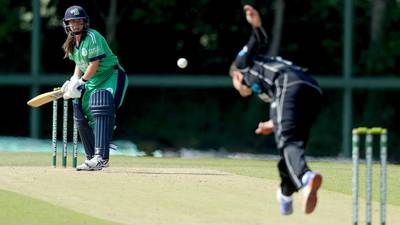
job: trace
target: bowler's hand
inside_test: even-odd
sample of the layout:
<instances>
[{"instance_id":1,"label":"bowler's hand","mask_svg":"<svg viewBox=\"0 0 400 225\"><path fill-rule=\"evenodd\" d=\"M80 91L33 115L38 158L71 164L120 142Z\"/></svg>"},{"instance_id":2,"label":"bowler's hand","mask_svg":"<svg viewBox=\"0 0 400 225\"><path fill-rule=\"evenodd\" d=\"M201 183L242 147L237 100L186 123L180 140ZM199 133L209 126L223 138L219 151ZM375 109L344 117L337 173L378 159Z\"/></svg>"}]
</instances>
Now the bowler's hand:
<instances>
[{"instance_id":1,"label":"bowler's hand","mask_svg":"<svg viewBox=\"0 0 400 225\"><path fill-rule=\"evenodd\" d=\"M246 97L252 94L252 89L243 84L243 76L240 72L234 71L232 75L232 80L234 88L239 92L242 97Z\"/></svg>"},{"instance_id":2,"label":"bowler's hand","mask_svg":"<svg viewBox=\"0 0 400 225\"><path fill-rule=\"evenodd\" d=\"M272 133L273 131L273 124L272 120L270 120L265 122L261 122L258 124L258 128L255 131L256 134L263 135L268 135Z\"/></svg>"},{"instance_id":3,"label":"bowler's hand","mask_svg":"<svg viewBox=\"0 0 400 225\"><path fill-rule=\"evenodd\" d=\"M251 24L254 28L258 28L261 27L262 24L261 19L259 15L258 11L251 6L250 5L246 5L245 4L244 9L246 16L246 18L249 24Z\"/></svg>"}]
</instances>

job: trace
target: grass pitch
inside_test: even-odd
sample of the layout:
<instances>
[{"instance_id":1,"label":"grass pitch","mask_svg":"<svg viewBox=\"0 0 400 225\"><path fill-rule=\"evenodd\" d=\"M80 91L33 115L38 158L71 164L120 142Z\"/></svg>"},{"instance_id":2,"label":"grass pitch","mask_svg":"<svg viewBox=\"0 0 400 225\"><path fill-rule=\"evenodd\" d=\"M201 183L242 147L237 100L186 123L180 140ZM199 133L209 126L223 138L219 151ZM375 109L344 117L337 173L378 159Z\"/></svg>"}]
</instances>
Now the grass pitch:
<instances>
[{"instance_id":1,"label":"grass pitch","mask_svg":"<svg viewBox=\"0 0 400 225\"><path fill-rule=\"evenodd\" d=\"M0 153L0 212L0 224L66 224L133 224L150 225L167 224L172 225L203 224L214 225L275 224L285 225L294 224L327 224L351 224L351 163L326 162L310 163L312 169L322 172L324 179L319 204L314 214L307 216L301 212L297 196L295 196L295 212L292 216L286 217L279 215L278 206L275 200L275 192L279 182L275 161L255 160L152 158L137 158L117 156L111 156L111 167L99 172L78 172L70 168L50 168L51 154L35 153ZM400 171L399 165L389 165L388 170L388 224L395 224L396 216L400 214L399 190L400 182L396 176ZM373 221L377 224L379 216L379 167L375 164L373 190L374 206ZM365 202L361 198L359 223L365 223ZM365 181L360 179L360 195L364 196ZM365 174L361 166L360 174Z\"/></svg>"}]
</instances>

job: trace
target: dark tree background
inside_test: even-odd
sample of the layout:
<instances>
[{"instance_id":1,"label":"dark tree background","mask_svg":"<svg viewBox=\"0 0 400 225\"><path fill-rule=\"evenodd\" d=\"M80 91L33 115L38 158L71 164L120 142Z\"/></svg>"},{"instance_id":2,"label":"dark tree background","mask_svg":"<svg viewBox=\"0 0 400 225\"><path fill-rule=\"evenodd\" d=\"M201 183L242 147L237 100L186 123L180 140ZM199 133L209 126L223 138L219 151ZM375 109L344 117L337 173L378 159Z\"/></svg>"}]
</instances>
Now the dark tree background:
<instances>
[{"instance_id":1,"label":"dark tree background","mask_svg":"<svg viewBox=\"0 0 400 225\"><path fill-rule=\"evenodd\" d=\"M174 74L200 74L217 75L226 74L230 64L236 54L246 42L251 29L245 20L242 7L246 3L254 5L261 13L264 25L270 37L270 55L279 55L309 69L312 74L341 76L343 44L343 0L299 1L272 0L236 1L189 0L185 1L171 0L132 0L74 1L51 0L42 2L42 24L41 73L72 73L73 63L62 59L61 46L66 36L61 25L61 20L66 8L74 4L83 5L90 17L90 26L104 35L129 75L142 74L157 74L163 76ZM129 88L125 103L118 115L120 127L115 137L129 139L144 149L192 147L197 148L223 148L234 151L275 153L272 136L264 138L253 135L253 131L259 120L267 119L268 107L255 98L241 99L233 89L172 89L155 88ZM354 76L393 76L400 73L400 2L395 0L371 0L367 1L354 1ZM32 13L30 0L11 1L0 0L0 74L30 73L30 37ZM375 91L362 90L354 92L354 126L388 126L391 140L391 158L398 158L396 138L400 132L397 125L400 121L397 115L400 110L397 102L398 91ZM341 90L325 90L324 108L313 132L309 150L312 155L336 155L340 152L341 112ZM0 130L0 135L11 135L28 136L28 111L23 101L8 100L9 110L3 112L3 126ZM49 109L43 108L43 138L47 138L50 131ZM186 57L190 65L185 70L177 69L176 60L180 57ZM11 122L7 119L16 113L22 114L19 120ZM11 88L1 88L4 93L12 95L18 90ZM29 89L19 88L18 92L29 97ZM45 91L51 87L42 87Z\"/></svg>"}]
</instances>

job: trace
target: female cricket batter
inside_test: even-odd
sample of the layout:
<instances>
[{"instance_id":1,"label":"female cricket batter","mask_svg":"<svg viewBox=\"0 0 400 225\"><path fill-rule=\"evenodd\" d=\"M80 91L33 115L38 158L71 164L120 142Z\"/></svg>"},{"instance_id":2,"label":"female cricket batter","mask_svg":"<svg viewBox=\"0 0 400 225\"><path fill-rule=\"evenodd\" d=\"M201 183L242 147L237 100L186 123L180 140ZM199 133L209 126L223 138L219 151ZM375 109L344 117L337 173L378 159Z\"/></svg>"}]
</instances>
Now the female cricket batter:
<instances>
[{"instance_id":1,"label":"female cricket batter","mask_svg":"<svg viewBox=\"0 0 400 225\"><path fill-rule=\"evenodd\" d=\"M244 9L248 23L252 26L253 32L246 46L240 51L231 67L230 72L234 87L244 97L255 93L263 100L270 103L270 121L260 122L254 133L266 135L274 132L277 146L280 152L281 158L278 164L281 181L277 194L277 198L280 203L280 213L287 216L293 212L292 203L292 193L299 191L304 211L306 214L313 212L317 203L317 193L322 181L322 176L318 173L311 171L307 165L304 154L311 127L319 111L322 92L317 83L313 78L306 74L304 69L278 57L267 57L266 50L267 36L262 26L259 14L252 6L245 4Z\"/></svg>"},{"instance_id":2,"label":"female cricket batter","mask_svg":"<svg viewBox=\"0 0 400 225\"><path fill-rule=\"evenodd\" d=\"M109 147L113 132L116 109L122 105L128 82L127 77L123 69L119 64L118 59L112 52L103 36L93 29L89 28L89 18L84 9L79 6L72 6L66 10L63 20L63 24L67 37L62 47L65 53L65 58L75 61L75 68L72 77L63 84L62 89L65 99L73 98L78 100L73 101L74 118L77 123L79 134L86 153L87 160L82 164L77 166L77 170L100 170L105 167L108 167L109 157Z\"/></svg>"}]
</instances>

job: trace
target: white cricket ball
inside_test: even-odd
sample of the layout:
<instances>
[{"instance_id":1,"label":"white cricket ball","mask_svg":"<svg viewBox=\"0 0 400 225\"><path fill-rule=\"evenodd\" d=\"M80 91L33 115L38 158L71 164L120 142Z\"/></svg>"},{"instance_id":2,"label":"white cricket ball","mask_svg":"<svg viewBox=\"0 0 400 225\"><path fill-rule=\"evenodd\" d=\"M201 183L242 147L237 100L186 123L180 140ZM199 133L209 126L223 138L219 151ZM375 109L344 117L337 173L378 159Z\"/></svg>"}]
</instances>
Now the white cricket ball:
<instances>
[{"instance_id":1,"label":"white cricket ball","mask_svg":"<svg viewBox=\"0 0 400 225\"><path fill-rule=\"evenodd\" d=\"M177 62L177 66L182 69L186 68L188 64L188 61L184 58L179 58Z\"/></svg>"}]
</instances>

